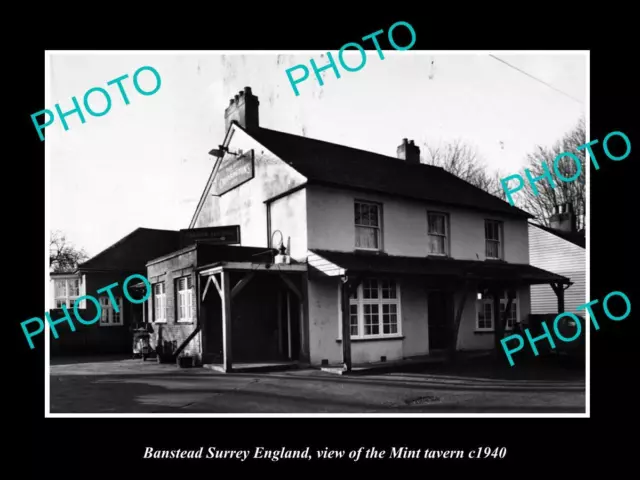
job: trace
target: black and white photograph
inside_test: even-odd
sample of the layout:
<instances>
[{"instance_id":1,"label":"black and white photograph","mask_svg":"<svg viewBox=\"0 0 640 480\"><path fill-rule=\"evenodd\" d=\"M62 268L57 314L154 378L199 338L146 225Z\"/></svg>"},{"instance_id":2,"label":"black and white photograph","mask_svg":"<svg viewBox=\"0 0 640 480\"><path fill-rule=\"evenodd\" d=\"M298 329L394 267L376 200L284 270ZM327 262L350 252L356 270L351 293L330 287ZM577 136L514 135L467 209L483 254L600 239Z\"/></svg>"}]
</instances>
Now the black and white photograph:
<instances>
[{"instance_id":1,"label":"black and white photograph","mask_svg":"<svg viewBox=\"0 0 640 480\"><path fill-rule=\"evenodd\" d=\"M325 51L47 51L46 111L32 134L45 136L48 251L47 319L22 327L29 342L40 334L45 340L45 410L47 416L366 416L589 416L589 327L584 305L589 302L588 208L590 164L584 145L589 141L589 51L430 51L385 47L381 51L351 49L332 56ZM612 155L623 155L624 141L613 137L608 144ZM622 300L610 299L610 310L617 316L625 309Z\"/></svg>"}]
</instances>

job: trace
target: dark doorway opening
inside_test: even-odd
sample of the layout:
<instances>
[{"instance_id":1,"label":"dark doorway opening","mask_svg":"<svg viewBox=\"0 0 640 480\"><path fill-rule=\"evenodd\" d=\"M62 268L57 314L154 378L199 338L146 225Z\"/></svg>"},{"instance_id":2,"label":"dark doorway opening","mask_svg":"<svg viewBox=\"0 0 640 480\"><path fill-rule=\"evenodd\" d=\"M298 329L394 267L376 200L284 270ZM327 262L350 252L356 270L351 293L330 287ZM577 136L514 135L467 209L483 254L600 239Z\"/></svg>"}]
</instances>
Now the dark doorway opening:
<instances>
[{"instance_id":1,"label":"dark doorway opening","mask_svg":"<svg viewBox=\"0 0 640 480\"><path fill-rule=\"evenodd\" d=\"M451 327L454 318L453 301L452 293L440 291L433 291L428 293L428 321L429 343L429 350L438 350L447 349L451 333Z\"/></svg>"}]
</instances>

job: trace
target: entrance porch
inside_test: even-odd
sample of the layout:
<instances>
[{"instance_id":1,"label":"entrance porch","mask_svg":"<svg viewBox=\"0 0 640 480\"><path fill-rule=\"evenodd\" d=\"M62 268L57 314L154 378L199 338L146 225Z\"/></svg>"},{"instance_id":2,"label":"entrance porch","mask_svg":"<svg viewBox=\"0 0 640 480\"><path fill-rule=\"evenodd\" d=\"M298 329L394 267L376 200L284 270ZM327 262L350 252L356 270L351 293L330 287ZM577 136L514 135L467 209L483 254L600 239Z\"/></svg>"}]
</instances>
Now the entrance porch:
<instances>
[{"instance_id":1,"label":"entrance porch","mask_svg":"<svg viewBox=\"0 0 640 480\"><path fill-rule=\"evenodd\" d=\"M200 268L198 274L198 295L200 303L200 328L202 351L202 363L208 368L224 372L276 370L294 368L301 362L308 362L308 330L306 326L306 264L278 264L243 262L219 262Z\"/></svg>"}]
</instances>

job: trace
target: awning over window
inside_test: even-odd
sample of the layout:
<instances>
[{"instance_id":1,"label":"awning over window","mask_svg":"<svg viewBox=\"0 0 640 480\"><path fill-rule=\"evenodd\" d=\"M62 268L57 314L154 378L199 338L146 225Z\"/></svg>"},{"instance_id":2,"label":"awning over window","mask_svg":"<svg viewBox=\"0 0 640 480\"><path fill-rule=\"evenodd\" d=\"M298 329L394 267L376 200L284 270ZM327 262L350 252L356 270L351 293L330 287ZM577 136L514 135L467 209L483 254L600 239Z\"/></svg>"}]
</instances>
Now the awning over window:
<instances>
[{"instance_id":1,"label":"awning over window","mask_svg":"<svg viewBox=\"0 0 640 480\"><path fill-rule=\"evenodd\" d=\"M572 284L569 278L526 264L517 264L498 261L479 261L432 257L413 257L395 256L373 253L348 253L313 249L309 253L308 262L309 266L325 275L332 276L355 274L409 275L429 277L434 279L453 280L476 280L482 282L511 282L525 285L554 283Z\"/></svg>"}]
</instances>

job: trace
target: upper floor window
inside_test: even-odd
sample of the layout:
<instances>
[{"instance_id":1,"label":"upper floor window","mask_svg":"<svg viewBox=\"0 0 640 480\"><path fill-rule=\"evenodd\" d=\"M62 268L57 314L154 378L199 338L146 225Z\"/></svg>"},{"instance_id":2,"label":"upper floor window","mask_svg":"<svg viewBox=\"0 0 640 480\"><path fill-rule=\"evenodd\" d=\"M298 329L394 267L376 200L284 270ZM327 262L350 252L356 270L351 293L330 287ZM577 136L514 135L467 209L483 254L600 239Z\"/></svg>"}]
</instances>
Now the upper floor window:
<instances>
[{"instance_id":1,"label":"upper floor window","mask_svg":"<svg viewBox=\"0 0 640 480\"><path fill-rule=\"evenodd\" d=\"M489 296L477 300L477 310L476 329L480 331L493 331L495 327L494 322L493 298ZM507 320L505 326L505 330L511 330L517 322L518 316L518 306L517 295L515 291L512 291L512 296L513 298L510 310L507 315ZM504 291L500 299L500 316L504 313L507 303L508 303L507 292Z\"/></svg>"},{"instance_id":2,"label":"upper floor window","mask_svg":"<svg viewBox=\"0 0 640 480\"><path fill-rule=\"evenodd\" d=\"M161 282L154 285L154 322L166 322L167 318L166 311L166 300L165 283Z\"/></svg>"},{"instance_id":3,"label":"upper floor window","mask_svg":"<svg viewBox=\"0 0 640 480\"><path fill-rule=\"evenodd\" d=\"M54 280L54 304L55 308L61 308L64 304L68 309L72 308L75 302L80 295L80 278L69 278L67 279L58 279Z\"/></svg>"},{"instance_id":4,"label":"upper floor window","mask_svg":"<svg viewBox=\"0 0 640 480\"><path fill-rule=\"evenodd\" d=\"M193 288L191 275L177 279L177 321L180 322L192 322L194 317L193 312Z\"/></svg>"},{"instance_id":5,"label":"upper floor window","mask_svg":"<svg viewBox=\"0 0 640 480\"><path fill-rule=\"evenodd\" d=\"M503 244L502 240L503 234L502 222L494 220L485 220L485 242L486 246L485 255L487 259L502 259L502 254Z\"/></svg>"},{"instance_id":6,"label":"upper floor window","mask_svg":"<svg viewBox=\"0 0 640 480\"><path fill-rule=\"evenodd\" d=\"M381 207L379 204L360 201L355 201L355 212L356 248L368 250L379 250L381 242Z\"/></svg>"},{"instance_id":7,"label":"upper floor window","mask_svg":"<svg viewBox=\"0 0 640 480\"><path fill-rule=\"evenodd\" d=\"M118 312L114 306L111 300L108 296L100 296L99 298L101 310L100 326L123 326L123 306L122 297L114 297L116 301Z\"/></svg>"},{"instance_id":8,"label":"upper floor window","mask_svg":"<svg viewBox=\"0 0 640 480\"><path fill-rule=\"evenodd\" d=\"M448 217L445 213L428 212L428 253L434 255L448 255Z\"/></svg>"},{"instance_id":9,"label":"upper floor window","mask_svg":"<svg viewBox=\"0 0 640 480\"><path fill-rule=\"evenodd\" d=\"M388 279L381 279L369 278L363 280L355 293L350 296L349 317L351 338L375 338L391 336L397 336L401 334L400 295L399 288L394 280Z\"/></svg>"}]
</instances>

